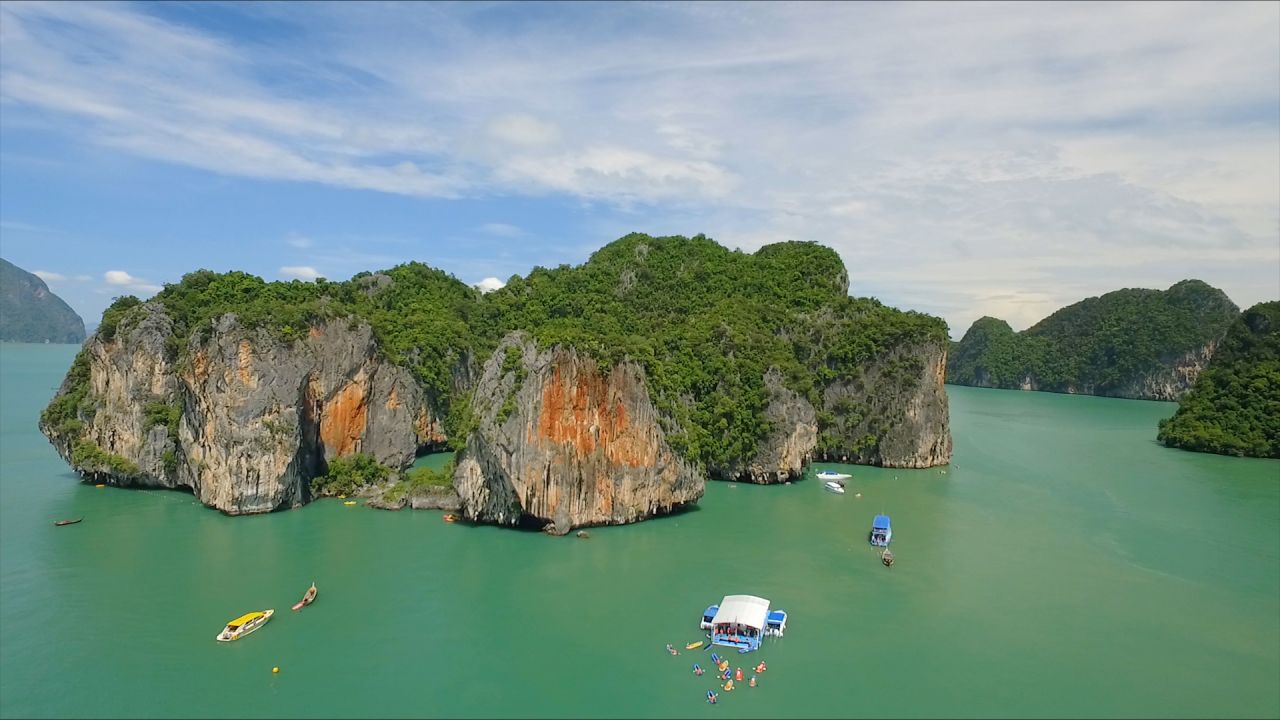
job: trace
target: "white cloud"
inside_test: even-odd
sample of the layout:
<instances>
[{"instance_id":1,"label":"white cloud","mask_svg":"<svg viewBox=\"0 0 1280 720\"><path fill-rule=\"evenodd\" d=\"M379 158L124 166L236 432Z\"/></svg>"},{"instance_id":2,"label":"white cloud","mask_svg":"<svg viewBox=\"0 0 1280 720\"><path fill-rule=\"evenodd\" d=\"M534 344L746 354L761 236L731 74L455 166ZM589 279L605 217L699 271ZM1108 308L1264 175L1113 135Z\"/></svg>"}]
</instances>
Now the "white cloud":
<instances>
[{"instance_id":1,"label":"white cloud","mask_svg":"<svg viewBox=\"0 0 1280 720\"><path fill-rule=\"evenodd\" d=\"M518 184L550 188L589 198L612 198L620 200L684 200L692 198L717 198L726 196L737 183L737 178L719 166L706 161L654 156L647 153L616 146L589 147L582 151L552 156L520 156L511 158L499 172L499 177Z\"/></svg>"},{"instance_id":2,"label":"white cloud","mask_svg":"<svg viewBox=\"0 0 1280 720\"><path fill-rule=\"evenodd\" d=\"M31 273L40 278L47 283L54 282L65 281L67 276L54 272L39 270L35 270Z\"/></svg>"},{"instance_id":3,"label":"white cloud","mask_svg":"<svg viewBox=\"0 0 1280 720\"><path fill-rule=\"evenodd\" d=\"M494 198L552 194L644 213L629 229L699 232L748 248L784 239L818 240L839 250L849 267L853 291L946 316L957 336L981 312L1003 312L1013 324L1037 320L1046 306L1141 282L1153 288L1201 274L1243 304L1280 296L1280 131L1280 5L1273 3L1184 3L1070 4L818 3L569 5L557 20L529 19L514 36L502 6L477 13L466 6L322 4L300 14L287 5L244 6L248 22L263 16L292 26L276 43L248 43L155 18L135 6L2 3L0 89L7 121L24 116L72 136L131 153L228 175L305 182L403 195Z\"/></svg>"},{"instance_id":4,"label":"white cloud","mask_svg":"<svg viewBox=\"0 0 1280 720\"><path fill-rule=\"evenodd\" d=\"M486 293L499 289L505 286L505 282L495 277L486 277L473 286Z\"/></svg>"},{"instance_id":5,"label":"white cloud","mask_svg":"<svg viewBox=\"0 0 1280 720\"><path fill-rule=\"evenodd\" d=\"M279 269L281 276L311 281L321 277L320 273L315 268L308 266L284 266Z\"/></svg>"},{"instance_id":6,"label":"white cloud","mask_svg":"<svg viewBox=\"0 0 1280 720\"><path fill-rule=\"evenodd\" d=\"M50 228L38 225L16 221L0 220L0 230L4 230L34 233L52 233L57 231Z\"/></svg>"},{"instance_id":7,"label":"white cloud","mask_svg":"<svg viewBox=\"0 0 1280 720\"><path fill-rule=\"evenodd\" d=\"M493 136L503 141L514 145L526 147L541 147L555 143L560 133L556 126L542 121L530 115L524 114L509 114L496 119L490 126L490 131Z\"/></svg>"},{"instance_id":8,"label":"white cloud","mask_svg":"<svg viewBox=\"0 0 1280 720\"><path fill-rule=\"evenodd\" d=\"M522 237L526 234L521 228L514 225L497 222L483 224L479 229L484 233L498 237L507 238L517 238Z\"/></svg>"},{"instance_id":9,"label":"white cloud","mask_svg":"<svg viewBox=\"0 0 1280 720\"><path fill-rule=\"evenodd\" d=\"M125 271L119 270L110 270L102 273L106 283L113 286L122 287L144 293L152 293L160 291L162 287L141 278L136 277Z\"/></svg>"}]
</instances>

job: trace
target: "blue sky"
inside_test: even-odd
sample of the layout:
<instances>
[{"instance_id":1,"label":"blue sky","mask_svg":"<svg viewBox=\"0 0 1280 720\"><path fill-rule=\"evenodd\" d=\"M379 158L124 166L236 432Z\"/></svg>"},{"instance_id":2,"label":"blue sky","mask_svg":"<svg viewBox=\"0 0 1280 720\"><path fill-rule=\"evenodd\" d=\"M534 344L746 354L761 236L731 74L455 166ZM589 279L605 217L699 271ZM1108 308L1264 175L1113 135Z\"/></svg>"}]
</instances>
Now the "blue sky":
<instances>
[{"instance_id":1,"label":"blue sky","mask_svg":"<svg viewBox=\"0 0 1280 720\"><path fill-rule=\"evenodd\" d=\"M1069 302L1121 287L1162 287L1195 276L1222 288L1241 306L1280 297L1280 3L883 4L789 3L318 3L78 4L0 3L0 256L39 274L91 324L116 294L148 295L194 268L241 269L269 278L338 278L411 260L429 262L470 283L497 282L540 265L583 262L594 249L626 233L706 235L745 251L788 238L833 246L847 262L853 293L943 316L957 338L981 314L996 315L1020 329Z\"/></svg>"}]
</instances>

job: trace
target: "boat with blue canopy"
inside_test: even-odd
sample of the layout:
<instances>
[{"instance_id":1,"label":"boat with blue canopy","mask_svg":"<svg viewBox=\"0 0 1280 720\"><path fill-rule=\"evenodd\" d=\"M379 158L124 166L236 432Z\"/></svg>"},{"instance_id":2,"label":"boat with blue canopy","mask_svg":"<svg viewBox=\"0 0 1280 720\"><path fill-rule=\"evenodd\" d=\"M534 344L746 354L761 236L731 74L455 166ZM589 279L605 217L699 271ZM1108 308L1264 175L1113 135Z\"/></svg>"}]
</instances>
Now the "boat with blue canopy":
<instances>
[{"instance_id":1,"label":"boat with blue canopy","mask_svg":"<svg viewBox=\"0 0 1280 720\"><path fill-rule=\"evenodd\" d=\"M879 514L873 520L872 528L869 534L869 541L871 545L879 547L886 547L891 543L892 533L889 515Z\"/></svg>"}]
</instances>

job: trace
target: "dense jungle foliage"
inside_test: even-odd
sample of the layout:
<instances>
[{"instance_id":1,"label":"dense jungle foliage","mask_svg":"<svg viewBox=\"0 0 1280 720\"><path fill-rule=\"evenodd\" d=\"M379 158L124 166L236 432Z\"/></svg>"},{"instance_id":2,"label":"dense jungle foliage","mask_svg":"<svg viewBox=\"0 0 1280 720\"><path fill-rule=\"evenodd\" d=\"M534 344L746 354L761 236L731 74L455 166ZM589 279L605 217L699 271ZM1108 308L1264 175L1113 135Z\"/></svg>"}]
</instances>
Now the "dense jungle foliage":
<instances>
[{"instance_id":1,"label":"dense jungle foliage","mask_svg":"<svg viewBox=\"0 0 1280 720\"><path fill-rule=\"evenodd\" d=\"M1229 324L1238 316L1239 309L1219 290L1197 280L1185 280L1165 290L1125 289L1086 299L1058 311L1026 330L1015 334L1005 322L987 316L975 322L951 354L947 369L948 383L1017 389L1029 377L1038 390L1069 391L1101 395L1124 394L1135 381L1222 337Z\"/></svg>"},{"instance_id":2,"label":"dense jungle foliage","mask_svg":"<svg viewBox=\"0 0 1280 720\"><path fill-rule=\"evenodd\" d=\"M226 313L235 313L242 326L268 329L285 342L304 338L313 323L344 318L368 320L386 356L412 370L447 419L446 431L455 436L473 423L465 390L454 385L454 370L465 357L482 364L510 330L529 331L543 347L562 343L588 353L604 368L627 358L644 366L654 401L669 417L669 440L684 457L712 469L751 456L759 439L769 431L763 414L768 401L763 379L768 368L777 367L788 387L809 397L817 408L820 388L835 378L857 378L866 362L905 342L946 342L946 325L935 317L888 308L874 299L849 298L846 271L837 253L814 243L792 242L769 245L752 254L726 249L704 236L656 238L633 233L600 249L583 266L535 267L526 277L513 276L503 288L485 295L443 272L414 261L379 273L361 273L347 282L267 282L246 273L197 271L166 287L149 302L163 306L175 329L170 347L176 361ZM105 312L99 337L109 340L142 315L139 300L127 296Z\"/></svg>"},{"instance_id":3,"label":"dense jungle foliage","mask_svg":"<svg viewBox=\"0 0 1280 720\"><path fill-rule=\"evenodd\" d=\"M1183 399L1175 415L1159 423L1158 440L1168 446L1213 453L1275 458L1280 458L1280 300L1256 305L1246 311L1231 326L1208 367Z\"/></svg>"}]
</instances>

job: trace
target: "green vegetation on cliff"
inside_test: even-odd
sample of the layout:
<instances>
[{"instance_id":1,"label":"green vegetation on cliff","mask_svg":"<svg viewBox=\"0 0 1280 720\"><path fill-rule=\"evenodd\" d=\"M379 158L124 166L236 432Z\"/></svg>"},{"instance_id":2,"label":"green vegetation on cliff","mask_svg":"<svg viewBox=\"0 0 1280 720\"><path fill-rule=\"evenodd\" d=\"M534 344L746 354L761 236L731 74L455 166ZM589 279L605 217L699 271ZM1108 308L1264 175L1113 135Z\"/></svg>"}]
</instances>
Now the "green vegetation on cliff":
<instances>
[{"instance_id":1,"label":"green vegetation on cliff","mask_svg":"<svg viewBox=\"0 0 1280 720\"><path fill-rule=\"evenodd\" d=\"M329 461L326 474L313 478L310 487L315 495L342 495L352 493L362 487L382 483L389 477L390 469L378 463L371 457L363 453L357 453L340 457Z\"/></svg>"},{"instance_id":2,"label":"green vegetation on cliff","mask_svg":"<svg viewBox=\"0 0 1280 720\"><path fill-rule=\"evenodd\" d=\"M38 343L82 343L86 337L83 320L60 298L51 292L42 279L0 258L0 341Z\"/></svg>"},{"instance_id":3,"label":"green vegetation on cliff","mask_svg":"<svg viewBox=\"0 0 1280 720\"><path fill-rule=\"evenodd\" d=\"M1256 305L1248 309L1232 324L1207 370L1201 374L1173 417L1160 422L1158 440L1168 446L1213 453L1280 458L1280 300Z\"/></svg>"},{"instance_id":4,"label":"green vegetation on cliff","mask_svg":"<svg viewBox=\"0 0 1280 720\"><path fill-rule=\"evenodd\" d=\"M582 267L535 268L526 279L517 277L486 297L476 334L490 343L517 328L532 333L542 345L566 344L585 351L607 366L626 357L644 365L656 406L673 420L667 439L679 454L706 467L721 468L753 455L759 439L769 431L764 412L768 399L762 377L771 366L780 369L787 385L818 405L818 387L837 377L856 376L862 364L906 340L946 340L945 323L929 316L886 308L875 300L848 298L846 269L834 250L812 243L791 242L769 245L753 254L729 250L702 236L657 238L633 233L599 250Z\"/></svg>"},{"instance_id":5,"label":"green vegetation on cliff","mask_svg":"<svg viewBox=\"0 0 1280 720\"><path fill-rule=\"evenodd\" d=\"M1058 311L1023 332L1014 333L1006 322L986 316L975 322L954 349L947 366L947 381L955 384L1018 389L1026 382L1037 390L1140 397L1142 381L1218 340L1240 310L1220 291L1198 280L1185 280L1165 290L1125 289L1084 300Z\"/></svg>"},{"instance_id":6,"label":"green vegetation on cliff","mask_svg":"<svg viewBox=\"0 0 1280 720\"><path fill-rule=\"evenodd\" d=\"M659 238L633 233L600 249L584 265L533 269L527 277L512 276L506 286L485 296L447 274L415 261L380 273L361 273L348 282L268 282L241 272L196 271L158 293L152 302L162 305L173 325L172 353L179 358L193 335L210 333L219 317L235 312L242 326L267 329L285 342L305 337L312 324L344 317L369 321L383 354L413 371L442 415L455 448L475 421L465 387L454 379L461 366L479 367L511 330L528 331L543 347L560 344L588 353L605 369L625 359L643 365L653 400L666 417L669 443L684 457L707 468L722 468L752 457L761 438L767 434L765 372L777 367L787 386L820 407L820 390L835 379L856 380L867 363L903 345L946 342L946 325L935 317L888 308L875 300L848 297L846 271L836 252L814 243L790 242L767 246L754 253L732 251L703 236ZM121 299L103 316L103 339L123 331L141 312L137 299ZM904 359L891 362L886 374L897 382L884 392L897 392L919 378L919 364ZM877 438L844 439L833 425L823 436L827 445L867 445ZM345 467L331 467L332 487L346 487ZM163 408L156 407L155 423L168 422Z\"/></svg>"}]
</instances>

